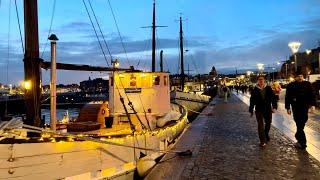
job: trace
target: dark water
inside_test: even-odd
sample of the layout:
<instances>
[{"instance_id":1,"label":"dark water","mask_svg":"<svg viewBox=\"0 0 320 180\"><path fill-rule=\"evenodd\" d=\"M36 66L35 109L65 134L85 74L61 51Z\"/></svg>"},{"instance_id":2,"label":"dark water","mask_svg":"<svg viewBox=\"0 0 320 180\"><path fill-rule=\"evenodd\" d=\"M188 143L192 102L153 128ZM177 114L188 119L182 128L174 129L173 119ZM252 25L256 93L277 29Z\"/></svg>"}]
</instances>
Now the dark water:
<instances>
[{"instance_id":1,"label":"dark water","mask_svg":"<svg viewBox=\"0 0 320 180\"><path fill-rule=\"evenodd\" d=\"M69 116L69 118L70 120L74 118L78 117L80 109L76 108L69 108L67 109L57 109L57 120L60 121L66 113L68 110ZM49 124L50 122L50 109L41 109L41 115L44 116L45 116L45 123Z\"/></svg>"}]
</instances>

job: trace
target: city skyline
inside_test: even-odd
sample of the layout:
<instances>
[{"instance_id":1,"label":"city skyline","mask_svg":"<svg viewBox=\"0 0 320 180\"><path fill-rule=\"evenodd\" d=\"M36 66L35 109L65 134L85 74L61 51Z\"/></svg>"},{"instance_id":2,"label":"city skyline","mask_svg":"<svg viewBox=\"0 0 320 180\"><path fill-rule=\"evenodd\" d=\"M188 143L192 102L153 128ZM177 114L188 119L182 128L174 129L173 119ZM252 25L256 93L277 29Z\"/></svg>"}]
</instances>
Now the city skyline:
<instances>
[{"instance_id":1,"label":"city skyline","mask_svg":"<svg viewBox=\"0 0 320 180\"><path fill-rule=\"evenodd\" d=\"M267 2L259 1L252 2L248 0L240 2L232 0L222 2L205 0L195 2L190 0L177 0L175 4L167 0L157 1L157 25L165 25L169 27L157 29L157 61L160 49L164 49L165 59L165 69L177 74L179 53L178 48L178 25L177 21L181 12L184 19L184 26L185 46L189 51L185 54L186 64L190 64L190 69L195 70L191 73L208 73L213 65L219 72L226 73L234 72L237 66L238 70L255 68L257 63L271 64L284 59L291 54L287 45L288 41L298 41L302 43L301 50L315 48L320 37L320 28L319 2L315 0L304 1L300 0L284 0L280 2L273 0ZM110 0L126 47L129 63L127 63L126 56L121 45L115 24L107 1L95 0L92 4L113 56L119 58L122 66L134 65L137 69L149 70L151 65L151 29L144 29L139 27L151 25L152 17L152 0L135 1L125 0L120 1ZM55 11L51 32L56 34L60 40L58 42L58 61L68 63L97 65L106 66L93 30L81 0L62 1L56 0ZM0 82L14 84L23 79L23 57L14 4L12 0L10 9L9 0L2 0L0 8L0 18L3 23L0 32ZM49 44L44 51L50 24L54 0L38 1L39 17L40 56L43 52L43 59L49 60ZM83 72L58 71L58 83L66 84L77 83L89 77L105 77L106 74ZM22 2L17 0L17 5L23 30L23 16ZM49 80L49 71L43 71L43 81L46 85ZM9 60L8 56L8 37L10 42ZM9 18L10 16L10 32L8 36ZM8 61L8 75L6 71Z\"/></svg>"}]
</instances>

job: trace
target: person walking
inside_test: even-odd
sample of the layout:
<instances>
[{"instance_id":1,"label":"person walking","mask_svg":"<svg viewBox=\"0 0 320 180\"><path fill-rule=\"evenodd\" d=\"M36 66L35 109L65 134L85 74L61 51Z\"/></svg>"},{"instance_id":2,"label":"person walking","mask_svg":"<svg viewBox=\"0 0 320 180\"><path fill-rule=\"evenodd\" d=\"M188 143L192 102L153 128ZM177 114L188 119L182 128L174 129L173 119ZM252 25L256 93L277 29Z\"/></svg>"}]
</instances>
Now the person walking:
<instances>
[{"instance_id":1,"label":"person walking","mask_svg":"<svg viewBox=\"0 0 320 180\"><path fill-rule=\"evenodd\" d=\"M290 116L293 111L293 117L296 124L297 130L295 136L297 142L295 145L296 148L302 149L306 149L307 145L306 137L305 135L304 128L306 123L308 119L308 111L310 107L313 111L315 109L316 101L312 86L310 82L304 80L304 76L303 76L302 72L298 71L295 75L295 81L290 83L287 87L285 99L285 108Z\"/></svg>"},{"instance_id":2,"label":"person walking","mask_svg":"<svg viewBox=\"0 0 320 180\"><path fill-rule=\"evenodd\" d=\"M239 93L239 91L240 85L238 84L236 84L235 88L238 96Z\"/></svg>"},{"instance_id":3,"label":"person walking","mask_svg":"<svg viewBox=\"0 0 320 180\"><path fill-rule=\"evenodd\" d=\"M230 91L228 87L227 86L223 86L224 98L224 102L227 103L228 102L228 98Z\"/></svg>"},{"instance_id":4,"label":"person walking","mask_svg":"<svg viewBox=\"0 0 320 180\"><path fill-rule=\"evenodd\" d=\"M249 111L251 115L252 118L254 110L255 108L256 121L257 119L258 127L258 133L261 147L265 147L267 142L270 141L269 133L271 125L272 119L272 113L276 112L277 106L277 100L273 91L271 87L266 85L265 81L265 77L261 75L260 74L257 78L257 85L253 88L251 93Z\"/></svg>"}]
</instances>

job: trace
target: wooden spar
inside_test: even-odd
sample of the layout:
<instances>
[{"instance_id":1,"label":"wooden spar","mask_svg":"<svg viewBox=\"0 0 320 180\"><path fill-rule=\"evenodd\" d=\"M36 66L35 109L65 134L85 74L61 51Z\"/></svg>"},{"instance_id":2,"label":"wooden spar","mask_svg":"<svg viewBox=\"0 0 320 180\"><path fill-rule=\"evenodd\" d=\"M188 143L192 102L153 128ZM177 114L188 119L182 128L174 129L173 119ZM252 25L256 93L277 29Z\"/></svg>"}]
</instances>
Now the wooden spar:
<instances>
[{"instance_id":1,"label":"wooden spar","mask_svg":"<svg viewBox=\"0 0 320 180\"><path fill-rule=\"evenodd\" d=\"M184 67L184 57L183 42L183 34L182 21L182 17L180 17L180 34L179 32L180 36L180 56L181 60L180 58L181 65L180 65L181 67L180 82L181 91L185 90L184 89L185 80Z\"/></svg>"},{"instance_id":2,"label":"wooden spar","mask_svg":"<svg viewBox=\"0 0 320 180\"><path fill-rule=\"evenodd\" d=\"M25 80L31 87L25 90L26 114L26 118L23 123L35 126L40 127L41 123L40 116L40 109L41 87L41 73L39 55L39 49L38 26L38 17L37 0L24 0L24 21L25 43L24 66L25 77L24 78Z\"/></svg>"},{"instance_id":3,"label":"wooden spar","mask_svg":"<svg viewBox=\"0 0 320 180\"><path fill-rule=\"evenodd\" d=\"M136 71L132 68L134 67L128 68L118 68L108 67L92 66L80 64L74 64L60 63L56 63L56 69L63 70L67 70L84 71L97 71L101 72L106 71ZM47 62L43 61L39 64L41 64L41 68L46 69L46 70L51 68L51 62Z\"/></svg>"},{"instance_id":4,"label":"wooden spar","mask_svg":"<svg viewBox=\"0 0 320 180\"><path fill-rule=\"evenodd\" d=\"M152 72L155 72L156 70L156 28L161 27L168 27L166 26L157 26L156 23L156 15L155 0L154 0L153 5L153 13L152 26L151 26L141 27L144 28L149 28L151 27L152 29Z\"/></svg>"},{"instance_id":5,"label":"wooden spar","mask_svg":"<svg viewBox=\"0 0 320 180\"><path fill-rule=\"evenodd\" d=\"M155 72L155 60L156 62L155 58L156 44L156 29L155 14L155 1L153 4L153 15L152 30L152 72Z\"/></svg>"}]
</instances>

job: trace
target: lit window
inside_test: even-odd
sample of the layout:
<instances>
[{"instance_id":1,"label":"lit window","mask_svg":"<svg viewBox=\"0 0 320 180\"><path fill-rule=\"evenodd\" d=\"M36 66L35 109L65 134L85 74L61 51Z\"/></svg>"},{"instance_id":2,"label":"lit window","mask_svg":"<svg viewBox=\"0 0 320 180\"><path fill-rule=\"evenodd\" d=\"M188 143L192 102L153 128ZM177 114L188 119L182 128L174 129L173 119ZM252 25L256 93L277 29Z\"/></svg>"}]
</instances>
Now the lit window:
<instances>
[{"instance_id":1,"label":"lit window","mask_svg":"<svg viewBox=\"0 0 320 180\"><path fill-rule=\"evenodd\" d=\"M113 86L114 82L114 77L111 77L110 80L110 85Z\"/></svg>"},{"instance_id":2,"label":"lit window","mask_svg":"<svg viewBox=\"0 0 320 180\"><path fill-rule=\"evenodd\" d=\"M164 86L167 86L167 76L164 76Z\"/></svg>"},{"instance_id":3,"label":"lit window","mask_svg":"<svg viewBox=\"0 0 320 180\"><path fill-rule=\"evenodd\" d=\"M160 85L160 76L153 76L153 85Z\"/></svg>"},{"instance_id":4,"label":"lit window","mask_svg":"<svg viewBox=\"0 0 320 180\"><path fill-rule=\"evenodd\" d=\"M136 77L133 75L131 75L130 80L130 86L136 86Z\"/></svg>"}]
</instances>

